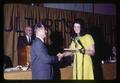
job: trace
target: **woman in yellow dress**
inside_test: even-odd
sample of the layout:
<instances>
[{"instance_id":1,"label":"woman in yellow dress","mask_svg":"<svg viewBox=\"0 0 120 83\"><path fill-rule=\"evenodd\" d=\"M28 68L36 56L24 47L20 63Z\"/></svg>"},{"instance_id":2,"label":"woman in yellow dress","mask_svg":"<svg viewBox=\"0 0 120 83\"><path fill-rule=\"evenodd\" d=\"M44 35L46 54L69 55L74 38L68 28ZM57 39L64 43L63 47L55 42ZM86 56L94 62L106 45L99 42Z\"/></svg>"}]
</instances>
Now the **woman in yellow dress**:
<instances>
[{"instance_id":1,"label":"woman in yellow dress","mask_svg":"<svg viewBox=\"0 0 120 83\"><path fill-rule=\"evenodd\" d=\"M82 26L83 24L79 21L80 22L76 22L74 23L74 27L73 29L75 30L73 30L76 35L73 37L73 41L71 43L69 47L69 49L73 49L71 50L75 49L76 51L73 52L74 56L73 67L73 80L94 80L93 66L91 56L93 56L95 52L94 45L94 41L91 35L86 33L85 34Z\"/></svg>"}]
</instances>

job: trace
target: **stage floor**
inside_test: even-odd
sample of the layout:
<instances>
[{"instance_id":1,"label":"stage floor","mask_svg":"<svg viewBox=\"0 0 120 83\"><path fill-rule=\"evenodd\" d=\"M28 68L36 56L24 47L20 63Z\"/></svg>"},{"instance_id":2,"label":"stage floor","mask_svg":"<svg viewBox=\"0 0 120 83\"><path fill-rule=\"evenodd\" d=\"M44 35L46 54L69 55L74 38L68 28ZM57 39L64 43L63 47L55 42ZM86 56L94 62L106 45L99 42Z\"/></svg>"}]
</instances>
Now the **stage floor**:
<instances>
[{"instance_id":1,"label":"stage floor","mask_svg":"<svg viewBox=\"0 0 120 83\"><path fill-rule=\"evenodd\" d=\"M4 72L4 79L7 80L31 80L32 79L31 70L26 70L28 71L18 71ZM101 65L103 73L103 80L112 80L116 79L116 64L114 63L109 63L107 64L103 64ZM68 67L62 68L60 69L61 75L61 80L72 80L72 67L70 66L66 66Z\"/></svg>"},{"instance_id":2,"label":"stage floor","mask_svg":"<svg viewBox=\"0 0 120 83\"><path fill-rule=\"evenodd\" d=\"M14 71L8 72L4 72L4 79L7 80L31 80L32 78L31 70L26 70L28 71ZM73 67L69 66L65 68L61 68L60 70L61 74L61 80L67 80L72 79L72 68Z\"/></svg>"}]
</instances>

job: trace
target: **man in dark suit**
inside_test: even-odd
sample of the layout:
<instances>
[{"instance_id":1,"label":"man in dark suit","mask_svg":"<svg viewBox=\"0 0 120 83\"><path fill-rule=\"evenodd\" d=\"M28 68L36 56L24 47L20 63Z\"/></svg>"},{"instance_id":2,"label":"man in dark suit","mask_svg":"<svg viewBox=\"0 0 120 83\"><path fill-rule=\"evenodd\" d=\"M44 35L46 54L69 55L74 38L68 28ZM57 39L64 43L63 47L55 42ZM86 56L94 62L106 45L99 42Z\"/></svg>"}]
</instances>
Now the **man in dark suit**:
<instances>
[{"instance_id":1,"label":"man in dark suit","mask_svg":"<svg viewBox=\"0 0 120 83\"><path fill-rule=\"evenodd\" d=\"M18 46L17 44L18 50L18 65L27 65L27 61L25 60L27 60L26 53L27 55L26 50L26 46L31 46L34 39L33 34L32 36L33 31L32 33L32 28L30 26L26 26L25 29L25 33L24 31L25 34L19 36L18 39ZM22 52L22 53L21 54L21 52Z\"/></svg>"},{"instance_id":2,"label":"man in dark suit","mask_svg":"<svg viewBox=\"0 0 120 83\"><path fill-rule=\"evenodd\" d=\"M51 56L48 54L48 50L45 45L44 43L44 39L46 36L47 31L46 31L44 26L42 25L44 24L39 23L35 25L34 29L36 38L35 39L32 45L31 52L31 58L32 74L32 79L43 80L52 80L53 78L53 70L52 68L54 63L56 63L61 60L61 58L64 56L60 53L58 53L57 56Z\"/></svg>"}]
</instances>

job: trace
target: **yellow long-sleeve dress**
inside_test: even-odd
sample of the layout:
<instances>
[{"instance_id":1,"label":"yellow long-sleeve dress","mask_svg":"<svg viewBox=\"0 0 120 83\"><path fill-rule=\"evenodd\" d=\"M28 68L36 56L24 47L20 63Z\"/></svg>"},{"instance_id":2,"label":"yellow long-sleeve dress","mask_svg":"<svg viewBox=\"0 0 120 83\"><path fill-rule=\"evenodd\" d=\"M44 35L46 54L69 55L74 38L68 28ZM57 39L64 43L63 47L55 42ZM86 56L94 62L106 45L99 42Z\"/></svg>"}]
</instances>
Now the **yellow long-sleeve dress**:
<instances>
[{"instance_id":1,"label":"yellow long-sleeve dress","mask_svg":"<svg viewBox=\"0 0 120 83\"><path fill-rule=\"evenodd\" d=\"M73 80L77 80L75 79L80 80L94 80L93 66L91 58L91 56L87 54L84 54L84 67L82 66L83 54L78 51L79 52L74 52L74 56L73 67ZM79 38L84 47L85 48L86 48L94 44L94 41L91 35L89 34L85 34L87 35L82 36ZM71 49L75 49L75 42L72 41L69 48ZM78 48L82 48L80 44L77 42ZM76 61L77 58L77 63ZM76 67L77 65L77 69ZM77 73L77 77L76 75ZM82 76L83 74L83 78Z\"/></svg>"}]
</instances>

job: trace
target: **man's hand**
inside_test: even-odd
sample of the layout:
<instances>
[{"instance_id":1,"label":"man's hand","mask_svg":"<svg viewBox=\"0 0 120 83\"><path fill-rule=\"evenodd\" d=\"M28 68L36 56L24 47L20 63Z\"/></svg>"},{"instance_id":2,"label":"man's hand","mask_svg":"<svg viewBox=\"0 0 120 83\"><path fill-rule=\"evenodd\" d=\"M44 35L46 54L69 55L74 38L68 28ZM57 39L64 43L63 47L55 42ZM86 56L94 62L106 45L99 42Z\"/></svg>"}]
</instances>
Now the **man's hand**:
<instances>
[{"instance_id":1,"label":"man's hand","mask_svg":"<svg viewBox=\"0 0 120 83\"><path fill-rule=\"evenodd\" d=\"M59 62L63 57L63 54L61 53L59 53L57 54Z\"/></svg>"}]
</instances>

